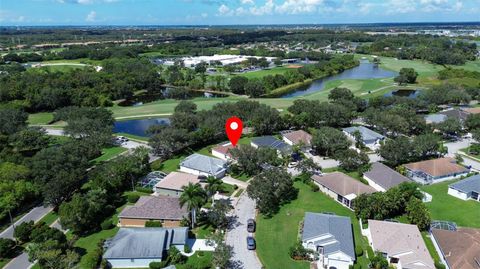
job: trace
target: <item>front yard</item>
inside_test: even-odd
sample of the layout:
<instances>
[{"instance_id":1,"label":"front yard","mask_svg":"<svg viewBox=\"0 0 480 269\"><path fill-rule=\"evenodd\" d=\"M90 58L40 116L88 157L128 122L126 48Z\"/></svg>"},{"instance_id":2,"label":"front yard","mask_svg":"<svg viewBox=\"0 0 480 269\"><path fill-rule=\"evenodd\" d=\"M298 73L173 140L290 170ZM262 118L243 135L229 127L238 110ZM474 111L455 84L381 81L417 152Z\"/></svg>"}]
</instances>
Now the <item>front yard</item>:
<instances>
[{"instance_id":1,"label":"front yard","mask_svg":"<svg viewBox=\"0 0 480 269\"><path fill-rule=\"evenodd\" d=\"M455 222L459 227L469 227L480 228L480 222L478 221L480 218L480 203L472 200L466 202L447 194L449 184L456 182L456 180L449 181L421 187L422 190L434 196L432 202L426 204L431 214L433 220L442 220Z\"/></svg>"},{"instance_id":2,"label":"front yard","mask_svg":"<svg viewBox=\"0 0 480 269\"><path fill-rule=\"evenodd\" d=\"M257 246L257 253L261 261L266 269L286 268L293 269L306 269L310 267L308 262L295 261L290 258L289 253L289 249L297 241L299 229L299 224L303 220L305 212L332 212L338 215L345 216L349 216L352 220L355 240L355 244L362 246L365 254L368 244L366 239L362 237L358 220L355 217L354 213L321 192L312 192L309 187L302 183L296 182L295 187L299 189L299 194L296 200L282 207L280 211L275 216L270 219L266 219L261 216L257 216L257 230L256 234ZM359 258L359 262L363 268L368 268L368 260L365 255Z\"/></svg>"}]
</instances>

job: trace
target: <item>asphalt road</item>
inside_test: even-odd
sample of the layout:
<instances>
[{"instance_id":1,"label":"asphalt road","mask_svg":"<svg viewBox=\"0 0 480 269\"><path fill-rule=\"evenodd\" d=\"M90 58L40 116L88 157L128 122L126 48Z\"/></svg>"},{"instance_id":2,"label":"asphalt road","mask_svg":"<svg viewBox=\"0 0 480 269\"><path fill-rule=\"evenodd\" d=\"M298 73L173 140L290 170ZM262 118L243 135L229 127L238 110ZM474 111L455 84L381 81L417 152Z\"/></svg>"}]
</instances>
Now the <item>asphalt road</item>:
<instances>
[{"instance_id":1,"label":"asphalt road","mask_svg":"<svg viewBox=\"0 0 480 269\"><path fill-rule=\"evenodd\" d=\"M50 207L39 206L34 208L20 219L1 233L0 234L0 238L6 238L13 239L13 237L14 227L19 225L24 222L27 222L32 220L35 222L39 221L39 220L52 210L52 208Z\"/></svg>"},{"instance_id":2,"label":"asphalt road","mask_svg":"<svg viewBox=\"0 0 480 269\"><path fill-rule=\"evenodd\" d=\"M226 241L227 244L233 246L234 253L232 258L233 264L232 268L239 269L261 269L262 265L257 256L255 251L249 250L247 248L246 238L249 234L246 227L247 221L249 218L255 219L255 202L244 193L240 197L232 214L236 216L236 218L227 232Z\"/></svg>"}]
</instances>

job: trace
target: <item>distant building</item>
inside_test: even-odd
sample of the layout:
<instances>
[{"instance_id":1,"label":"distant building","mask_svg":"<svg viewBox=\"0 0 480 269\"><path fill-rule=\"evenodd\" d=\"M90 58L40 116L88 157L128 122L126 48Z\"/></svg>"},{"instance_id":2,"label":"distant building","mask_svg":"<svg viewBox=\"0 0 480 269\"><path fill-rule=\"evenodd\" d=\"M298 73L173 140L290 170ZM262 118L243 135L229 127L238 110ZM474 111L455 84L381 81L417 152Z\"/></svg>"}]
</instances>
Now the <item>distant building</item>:
<instances>
[{"instance_id":1,"label":"distant building","mask_svg":"<svg viewBox=\"0 0 480 269\"><path fill-rule=\"evenodd\" d=\"M441 182L447 180L458 178L464 176L468 174L470 170L461 165L457 164L455 160L451 158L441 158L429 160L406 164L404 166L407 171L407 176L411 179L419 183L424 184L431 184Z\"/></svg>"},{"instance_id":2,"label":"distant building","mask_svg":"<svg viewBox=\"0 0 480 269\"><path fill-rule=\"evenodd\" d=\"M463 200L467 200L472 199L470 200L480 201L480 175L475 175L457 182L449 185L448 194Z\"/></svg>"},{"instance_id":3,"label":"distant building","mask_svg":"<svg viewBox=\"0 0 480 269\"><path fill-rule=\"evenodd\" d=\"M364 173L363 178L366 179L370 186L374 188L379 191L384 192L404 182L411 182L408 178L402 175L394 170L383 164L378 162L374 162L371 166L370 170Z\"/></svg>"},{"instance_id":4,"label":"distant building","mask_svg":"<svg viewBox=\"0 0 480 269\"><path fill-rule=\"evenodd\" d=\"M434 261L431 257L419 230L416 225L405 224L385 221L368 220L368 229L361 231L368 239L370 244L374 251L382 253L389 263L399 269L435 269Z\"/></svg>"},{"instance_id":5,"label":"distant building","mask_svg":"<svg viewBox=\"0 0 480 269\"><path fill-rule=\"evenodd\" d=\"M212 176L218 178L224 177L227 169L227 162L223 160L195 153L189 156L180 163L180 171L188 173L199 176L199 175L206 176Z\"/></svg>"},{"instance_id":6,"label":"distant building","mask_svg":"<svg viewBox=\"0 0 480 269\"><path fill-rule=\"evenodd\" d=\"M306 212L303 224L302 235L302 245L307 249L314 250L319 257L317 264L317 268L326 268L347 269L355 263L354 241L351 221L349 217L338 216L325 214Z\"/></svg>"},{"instance_id":7,"label":"distant building","mask_svg":"<svg viewBox=\"0 0 480 269\"><path fill-rule=\"evenodd\" d=\"M302 147L305 151L311 149L311 145L312 135L302 130L298 130L296 131L288 131L282 132L282 137L284 142L285 141L288 145L293 146L297 145Z\"/></svg>"},{"instance_id":8,"label":"distant building","mask_svg":"<svg viewBox=\"0 0 480 269\"><path fill-rule=\"evenodd\" d=\"M464 122L468 117L470 114L470 113L464 110L459 109L455 108L456 109L450 109L442 111L437 114L439 114L447 116L447 118L451 118L459 120L460 122Z\"/></svg>"},{"instance_id":9,"label":"distant building","mask_svg":"<svg viewBox=\"0 0 480 269\"><path fill-rule=\"evenodd\" d=\"M150 262L161 262L167 255L168 248L176 247L183 252L184 247L187 242L188 236L188 228L183 227L181 228L121 228L114 238L105 242L105 252L103 256L111 266L113 268L149 268Z\"/></svg>"},{"instance_id":10,"label":"distant building","mask_svg":"<svg viewBox=\"0 0 480 269\"><path fill-rule=\"evenodd\" d=\"M275 149L280 154L286 155L287 154L291 154L292 150L292 147L283 141L276 138L272 136L263 136L261 137L257 137L252 139L251 144L252 147L257 148L263 147Z\"/></svg>"},{"instance_id":11,"label":"distant building","mask_svg":"<svg viewBox=\"0 0 480 269\"><path fill-rule=\"evenodd\" d=\"M178 197L162 196L143 196L132 206L126 206L119 215L119 224L123 227L144 227L147 221L158 221L162 223L162 227L181 227L180 223L182 219L188 216L188 212L186 208L180 206L180 202Z\"/></svg>"},{"instance_id":12,"label":"distant building","mask_svg":"<svg viewBox=\"0 0 480 269\"><path fill-rule=\"evenodd\" d=\"M366 185L355 179L343 173L339 172L329 173L331 174L315 175L311 177L320 188L320 190L348 208L353 209L353 200L357 197L362 194L368 194L376 192L376 191L373 187Z\"/></svg>"},{"instance_id":13,"label":"distant building","mask_svg":"<svg viewBox=\"0 0 480 269\"><path fill-rule=\"evenodd\" d=\"M190 183L195 184L200 183L198 176L186 173L176 172L172 172L166 176L162 181L158 182L155 186L155 193L158 195L180 197L183 192L182 186L186 186Z\"/></svg>"},{"instance_id":14,"label":"distant building","mask_svg":"<svg viewBox=\"0 0 480 269\"><path fill-rule=\"evenodd\" d=\"M356 126L352 127L344 128L343 131L351 140L355 140L355 138L354 133L359 132L361 136L363 142L365 146L373 150L377 149L380 145L380 142L384 140L385 138L384 136L363 126Z\"/></svg>"},{"instance_id":15,"label":"distant building","mask_svg":"<svg viewBox=\"0 0 480 269\"><path fill-rule=\"evenodd\" d=\"M447 116L443 114L428 114L430 115L426 115L424 118L427 124L436 124L444 122L447 118Z\"/></svg>"},{"instance_id":16,"label":"distant building","mask_svg":"<svg viewBox=\"0 0 480 269\"><path fill-rule=\"evenodd\" d=\"M480 229L464 228L459 228L456 230L450 230L432 229L431 234L432 241L439 255L442 262L446 265L447 269L480 269Z\"/></svg>"}]
</instances>

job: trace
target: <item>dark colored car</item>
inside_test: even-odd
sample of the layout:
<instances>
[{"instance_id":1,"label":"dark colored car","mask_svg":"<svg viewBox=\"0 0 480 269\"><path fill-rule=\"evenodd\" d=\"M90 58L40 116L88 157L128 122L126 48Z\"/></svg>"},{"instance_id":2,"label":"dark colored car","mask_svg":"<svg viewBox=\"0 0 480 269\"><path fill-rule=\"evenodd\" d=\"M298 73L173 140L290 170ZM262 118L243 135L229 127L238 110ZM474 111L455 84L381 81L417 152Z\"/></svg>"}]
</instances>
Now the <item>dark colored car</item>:
<instances>
[{"instance_id":1,"label":"dark colored car","mask_svg":"<svg viewBox=\"0 0 480 269\"><path fill-rule=\"evenodd\" d=\"M248 219L247 224L247 231L250 233L254 233L256 229L256 224L254 219Z\"/></svg>"},{"instance_id":2,"label":"dark colored car","mask_svg":"<svg viewBox=\"0 0 480 269\"><path fill-rule=\"evenodd\" d=\"M255 250L256 248L256 243L254 238L250 236L248 237L247 238L247 246L248 250Z\"/></svg>"}]
</instances>

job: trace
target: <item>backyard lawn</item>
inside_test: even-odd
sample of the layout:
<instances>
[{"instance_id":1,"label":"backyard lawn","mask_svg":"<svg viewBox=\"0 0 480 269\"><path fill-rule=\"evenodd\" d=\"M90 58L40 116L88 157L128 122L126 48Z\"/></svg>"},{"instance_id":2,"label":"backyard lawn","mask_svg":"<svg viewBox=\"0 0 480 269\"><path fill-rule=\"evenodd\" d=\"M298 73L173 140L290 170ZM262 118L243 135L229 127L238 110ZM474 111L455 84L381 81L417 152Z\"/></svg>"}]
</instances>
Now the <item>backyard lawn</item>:
<instances>
[{"instance_id":1,"label":"backyard lawn","mask_svg":"<svg viewBox=\"0 0 480 269\"><path fill-rule=\"evenodd\" d=\"M434 196L432 202L426 204L431 214L433 220L442 220L455 222L459 227L469 227L480 228L480 222L478 221L480 218L480 203L476 202L472 200L468 201L464 201L455 197L448 195L448 185L457 182L454 180L421 187L422 190Z\"/></svg>"},{"instance_id":2,"label":"backyard lawn","mask_svg":"<svg viewBox=\"0 0 480 269\"><path fill-rule=\"evenodd\" d=\"M108 148L104 148L102 151L102 155L97 158L92 160L93 163L98 164L105 162L112 159L116 157L127 150L126 148L120 147L112 147Z\"/></svg>"},{"instance_id":3,"label":"backyard lawn","mask_svg":"<svg viewBox=\"0 0 480 269\"><path fill-rule=\"evenodd\" d=\"M309 268L309 263L296 261L292 260L289 256L289 248L294 245L298 237L300 222L303 220L305 212L332 212L338 215L347 216L351 217L353 226L355 240L355 244L362 246L365 254L368 244L366 239L362 237L358 220L355 218L354 213L321 192L312 192L309 187L302 183L296 181L295 185L299 190L299 195L296 200L282 207L276 215L270 219L266 219L261 216L257 216L257 230L256 234L257 246L257 253L261 261L266 269L287 268L292 269L301 268L305 269ZM365 255L359 258L359 262L363 268L368 268L368 261Z\"/></svg>"},{"instance_id":4,"label":"backyard lawn","mask_svg":"<svg viewBox=\"0 0 480 269\"><path fill-rule=\"evenodd\" d=\"M45 125L50 123L53 119L53 114L48 112L39 112L41 113L29 114L28 120L28 124L35 125Z\"/></svg>"}]
</instances>

